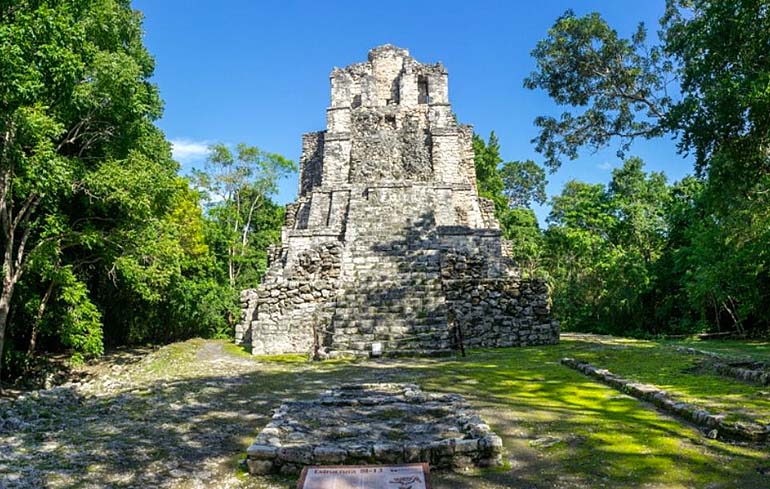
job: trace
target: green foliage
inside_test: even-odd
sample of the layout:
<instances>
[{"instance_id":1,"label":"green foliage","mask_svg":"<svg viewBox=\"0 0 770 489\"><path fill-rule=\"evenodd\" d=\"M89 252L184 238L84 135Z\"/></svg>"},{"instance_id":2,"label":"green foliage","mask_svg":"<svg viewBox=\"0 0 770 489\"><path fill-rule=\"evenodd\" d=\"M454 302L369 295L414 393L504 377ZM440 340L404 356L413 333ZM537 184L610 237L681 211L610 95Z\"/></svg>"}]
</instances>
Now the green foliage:
<instances>
[{"instance_id":1,"label":"green foliage","mask_svg":"<svg viewBox=\"0 0 770 489\"><path fill-rule=\"evenodd\" d=\"M610 230L614 227L615 219L611 212L604 186L571 181L567 183L561 195L553 198L552 203L553 208L549 218L550 227L545 232L545 266L553 283L553 310L563 323L566 330L582 328L595 324L601 316L600 309L607 292L607 284L602 274L614 261L613 250L609 241Z\"/></svg>"},{"instance_id":2,"label":"green foliage","mask_svg":"<svg viewBox=\"0 0 770 489\"><path fill-rule=\"evenodd\" d=\"M541 203L545 202L545 171L531 160L504 162L500 154L500 144L493 131L486 142L478 135L473 135L473 144L478 191L480 196L489 199L494 203L495 215L500 222L503 235L511 244L514 262L527 274L538 273L541 250L542 234L533 211L529 208L533 201Z\"/></svg>"},{"instance_id":3,"label":"green foliage","mask_svg":"<svg viewBox=\"0 0 770 489\"><path fill-rule=\"evenodd\" d=\"M230 286L235 289L250 287L257 283L266 267L266 247L280 240L280 229L283 219L283 210L269 199L276 192L278 180L288 174L297 170L296 163L277 154L268 153L242 143L237 146L235 155L226 145L218 144L211 146L205 170L195 172L195 184L205 203L210 223L208 233L217 261L225 266L226 275Z\"/></svg>"},{"instance_id":4,"label":"green foliage","mask_svg":"<svg viewBox=\"0 0 770 489\"><path fill-rule=\"evenodd\" d=\"M515 262L527 276L539 273L543 236L538 224L534 211L528 208L510 208L500 216L500 221L503 237L511 243L512 257Z\"/></svg>"},{"instance_id":5,"label":"green foliage","mask_svg":"<svg viewBox=\"0 0 770 489\"><path fill-rule=\"evenodd\" d=\"M667 73L671 71L671 63L663 57L660 48L646 46L646 29L641 23L630 39L622 39L596 12L579 18L569 9L558 18L546 37L538 43L532 54L537 64L537 71L531 73L524 83L527 89L544 89L555 102L577 109L581 113L565 112L559 117L543 116L536 118L535 123L541 130L540 135L533 140L537 150L545 156L547 166L552 169L559 168L563 157L576 160L580 147L587 146L594 149L602 148L615 139L620 139L619 157L623 155L635 138L660 136L664 131L663 124L666 109L672 101L665 92Z\"/></svg>"},{"instance_id":6,"label":"green foliage","mask_svg":"<svg viewBox=\"0 0 770 489\"><path fill-rule=\"evenodd\" d=\"M566 328L616 334L648 334L656 331L656 324L648 310L656 308L655 286L656 282L655 267L666 243L665 209L670 193L663 175L658 173L645 174L640 158L627 159L622 168L615 170L609 186L572 181L567 184L561 194L552 199L552 210L548 220L550 226L545 234L545 264L554 285L554 311L564 320Z\"/></svg>"},{"instance_id":7,"label":"green foliage","mask_svg":"<svg viewBox=\"0 0 770 489\"><path fill-rule=\"evenodd\" d=\"M172 160L169 142L153 122L161 115L162 103L152 78L154 62L142 43L141 13L132 10L128 0L0 1L0 214L3 286L0 296L0 348L4 359L28 357L36 348L69 351L76 361L102 353L103 345L167 341L199 335L228 336L237 313L237 294L220 265L219 242L210 232L210 219L204 218L200 194L190 189L190 181L178 175L179 165ZM282 157L240 145L236 159L224 149L211 157L226 177L212 182L211 192L254 203L246 212L255 231L248 253L236 253L243 261L264 262L266 245L276 238L283 211L264 197L275 191L276 180L295 165ZM231 224L231 209L209 209L210 214ZM241 275L253 285L264 267L245 266L258 271Z\"/></svg>"},{"instance_id":8,"label":"green foliage","mask_svg":"<svg viewBox=\"0 0 770 489\"><path fill-rule=\"evenodd\" d=\"M627 311L631 301L647 305L639 313L656 320L643 331L655 333L660 331L683 332L725 328L748 334L770 333L770 267L768 257L770 242L770 155L767 150L770 139L770 66L767 62L767 47L770 42L770 14L764 1L668 0L661 22L661 46L647 46L643 26L628 40L620 38L597 13L578 18L570 10L559 18L533 52L538 68L524 83L529 88L543 88L557 103L570 107L559 119L545 115L535 121L542 131L535 141L550 168L558 167L563 156L575 159L581 146L599 150L619 138L622 153L636 137L656 137L668 132L678 138L681 152L695 154L697 179L687 178L665 193L662 176L641 186L640 178L623 179L628 188L609 189L623 198L612 207L620 221L607 240L620 250L625 273L640 285L624 296L613 308ZM681 94L668 96L666 78L676 77ZM613 282L611 291L623 284Z\"/></svg>"},{"instance_id":9,"label":"green foliage","mask_svg":"<svg viewBox=\"0 0 770 489\"><path fill-rule=\"evenodd\" d=\"M688 231L692 243L685 251L690 267L686 288L692 301L700 307L710 309L711 322L719 328L726 326L757 334L770 333L770 262L768 256L770 244L770 155L767 150L770 139L770 66L767 62L767 46L770 39L770 14L765 3L760 1L724 2L699 0L691 2L669 1L663 21L665 49L679 64L683 98L671 108L670 120L681 133L680 149L695 153L697 171L705 175L706 183L700 203L705 215Z\"/></svg>"},{"instance_id":10,"label":"green foliage","mask_svg":"<svg viewBox=\"0 0 770 489\"><path fill-rule=\"evenodd\" d=\"M130 166L139 158L165 166L165 175L174 175L176 168L168 156L168 144L146 148L144 143L158 134L151 121L162 113L157 89L149 82L154 64L142 44L140 18L125 0L46 2L22 0L0 5L0 50L0 148L0 220L2 227L4 286L0 300L0 351L10 313L18 324L24 324L26 307L14 312L14 290L27 273L27 279L56 280L54 271L72 269L71 279L55 284L55 297L43 296L40 311L48 300L63 300L70 305L62 328L48 328L59 333L61 345L73 348L76 354L98 354L102 345L97 329L99 314L86 285L97 264L110 268L127 243L122 240L127 228L146 217L109 213L114 208L125 211L126 196L138 190L137 199L141 201L144 189L132 186L129 173L113 176L124 165ZM146 181L164 182L164 171ZM37 287L27 286L27 303ZM55 259L56 267L45 267L46 259ZM108 197L118 197L121 189L124 197L112 203ZM14 347L24 337L13 337ZM147 171L137 174L146 176L157 172Z\"/></svg>"},{"instance_id":11,"label":"green foliage","mask_svg":"<svg viewBox=\"0 0 770 489\"><path fill-rule=\"evenodd\" d=\"M84 358L97 356L103 353L101 316L95 305L90 300L88 290L84 284L78 280L69 268L65 268L61 274L58 281L61 291L57 297L62 305L62 312L60 320L61 328L59 335L64 346L72 349L72 361L76 363L82 362Z\"/></svg>"},{"instance_id":12,"label":"green foliage","mask_svg":"<svg viewBox=\"0 0 770 489\"><path fill-rule=\"evenodd\" d=\"M678 62L683 98L671 108L670 118L682 135L680 144L683 149L693 151L699 167L713 166L720 171L730 171L732 177L757 175L757 170L766 175L768 170L767 144L770 140L770 92L767 87L770 80L770 66L767 61L767 50L770 27L770 14L765 1L749 0L728 2L711 0L668 0L665 14L662 20L665 51ZM725 160L714 158L721 153L727 156Z\"/></svg>"},{"instance_id":13,"label":"green foliage","mask_svg":"<svg viewBox=\"0 0 770 489\"><path fill-rule=\"evenodd\" d=\"M502 193L508 198L508 206L514 208L529 208L533 201L542 204L546 201L545 185L547 183L544 169L531 160L524 161L513 161L504 163L500 169L500 173L503 183Z\"/></svg>"},{"instance_id":14,"label":"green foliage","mask_svg":"<svg viewBox=\"0 0 770 489\"><path fill-rule=\"evenodd\" d=\"M504 209L506 206L505 198L503 195L504 183L499 168L503 161L500 155L500 147L498 139L493 130L486 143L480 136L474 133L473 138L474 160L479 195L494 202L496 210Z\"/></svg>"}]
</instances>

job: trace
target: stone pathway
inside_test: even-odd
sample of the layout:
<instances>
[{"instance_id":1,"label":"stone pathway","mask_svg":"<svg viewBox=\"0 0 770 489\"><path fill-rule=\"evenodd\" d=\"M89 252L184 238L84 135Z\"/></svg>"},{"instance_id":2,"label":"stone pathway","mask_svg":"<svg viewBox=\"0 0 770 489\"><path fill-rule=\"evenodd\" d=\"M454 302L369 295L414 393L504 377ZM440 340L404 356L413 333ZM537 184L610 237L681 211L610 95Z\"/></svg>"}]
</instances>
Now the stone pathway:
<instances>
[{"instance_id":1,"label":"stone pathway","mask_svg":"<svg viewBox=\"0 0 770 489\"><path fill-rule=\"evenodd\" d=\"M194 347L176 356L173 350L163 349L147 355L145 350L132 355L124 353L125 362L114 364L107 362L89 380L26 394L15 400L0 400L0 488L190 487L277 487L263 481L258 484L245 484L237 477L235 468L242 457L243 438L264 422L275 401L258 395L247 397L242 393L256 380L252 377L263 368L259 363L226 353L220 343L207 342L196 352Z\"/></svg>"},{"instance_id":2,"label":"stone pathway","mask_svg":"<svg viewBox=\"0 0 770 489\"><path fill-rule=\"evenodd\" d=\"M237 353L224 342L193 340L155 350L123 351L109 355L87 369L90 373L83 381L25 394L16 399L0 399L0 489L23 488L206 488L210 487L271 489L292 486L291 479L255 477L248 475L242 465L247 448L256 435L270 420L273 412L281 403L313 398L334 383L383 381L399 377L399 361L338 364L260 362L244 353Z\"/></svg>"},{"instance_id":3,"label":"stone pathway","mask_svg":"<svg viewBox=\"0 0 770 489\"><path fill-rule=\"evenodd\" d=\"M379 361L307 363L286 358L279 362L258 361L224 342L195 340L159 348L113 353L88 368L88 380L27 394L15 400L0 399L0 488L191 488L286 489L296 486L296 477L248 475L242 465L247 449L282 404L315 400L331 387L347 383L416 383L428 392L461 394L504 441L503 469L459 473L437 469L433 474L434 487L457 489L583 489L599 487L637 487L645 489L767 487L766 469L770 464L764 449L720 443L700 436L667 417L660 416L558 364L560 358L595 349L614 351L632 343L602 337L600 341L566 341L560 346L538 349L477 351L465 359L406 358Z\"/></svg>"}]
</instances>

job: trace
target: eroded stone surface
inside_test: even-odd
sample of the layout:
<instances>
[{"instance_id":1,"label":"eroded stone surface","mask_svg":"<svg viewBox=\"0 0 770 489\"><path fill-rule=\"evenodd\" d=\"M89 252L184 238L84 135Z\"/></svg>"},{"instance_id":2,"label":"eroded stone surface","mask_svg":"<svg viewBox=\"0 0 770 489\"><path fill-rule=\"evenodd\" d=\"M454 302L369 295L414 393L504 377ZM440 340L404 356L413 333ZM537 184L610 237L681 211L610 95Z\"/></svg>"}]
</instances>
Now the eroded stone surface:
<instances>
[{"instance_id":1,"label":"eroded stone surface","mask_svg":"<svg viewBox=\"0 0 770 489\"><path fill-rule=\"evenodd\" d=\"M268 270L261 286L241 293L242 316L236 331L236 342L251 345L254 354L308 353L318 357L368 354L377 342L385 355L448 353L463 346L488 347L558 343L560 325L551 318L547 286L539 279L522 279L510 256L510 245L502 238L492 202L477 195L471 127L457 122L448 99L448 73L441 64L419 64L405 49L384 45L371 50L367 61L331 71L331 104L327 111L326 130L303 136L298 199L287 207L281 245L270 250Z\"/></svg>"},{"instance_id":2,"label":"eroded stone surface","mask_svg":"<svg viewBox=\"0 0 770 489\"><path fill-rule=\"evenodd\" d=\"M251 474L280 473L298 473L304 465L352 464L383 464L425 462L436 468L460 469L472 466L495 466L501 463L502 441L478 415L474 414L462 396L454 394L440 394L426 393L414 384L359 384L345 386L325 392L316 400L285 403L277 409L271 421L262 431L247 451L247 463Z\"/></svg>"}]
</instances>

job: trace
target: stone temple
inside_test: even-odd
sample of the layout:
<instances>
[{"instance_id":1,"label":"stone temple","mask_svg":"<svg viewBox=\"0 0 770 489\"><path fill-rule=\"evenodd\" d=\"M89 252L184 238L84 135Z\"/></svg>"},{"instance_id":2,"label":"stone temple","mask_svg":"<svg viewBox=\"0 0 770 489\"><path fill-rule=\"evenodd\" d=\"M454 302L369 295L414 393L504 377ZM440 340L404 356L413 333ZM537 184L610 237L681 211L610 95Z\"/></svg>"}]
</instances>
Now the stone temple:
<instances>
[{"instance_id":1,"label":"stone temple","mask_svg":"<svg viewBox=\"0 0 770 489\"><path fill-rule=\"evenodd\" d=\"M303 135L298 200L287 206L281 244L270 249L268 269L259 287L241 292L242 318L236 330L236 341L251 346L253 354L308 353L317 358L345 355L445 354L465 347L495 347L549 344L559 342L559 323L551 318L548 291L544 281L522 278L510 258L510 245L502 238L492 202L477 195L471 126L458 124L448 98L448 74L442 64L420 64L404 49L385 44L370 51L366 62L333 69L326 130Z\"/></svg>"}]
</instances>

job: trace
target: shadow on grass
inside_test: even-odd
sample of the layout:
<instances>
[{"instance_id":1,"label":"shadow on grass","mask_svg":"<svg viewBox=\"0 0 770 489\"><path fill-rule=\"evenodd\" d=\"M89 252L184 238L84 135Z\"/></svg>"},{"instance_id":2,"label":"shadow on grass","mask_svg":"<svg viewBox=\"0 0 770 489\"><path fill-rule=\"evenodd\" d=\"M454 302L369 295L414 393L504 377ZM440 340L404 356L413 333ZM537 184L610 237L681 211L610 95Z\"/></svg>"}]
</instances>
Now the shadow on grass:
<instances>
[{"instance_id":1,"label":"shadow on grass","mask_svg":"<svg viewBox=\"0 0 770 489\"><path fill-rule=\"evenodd\" d=\"M140 383L109 395L86 398L66 388L40 397L23 415L27 424L18 424L14 429L0 428L0 472L8 486L91 487L172 486L190 478L210 484L235 473L237 462L257 432L268 422L274 408L284 401L311 398L331 385L350 382L416 381L429 391L458 392L465 396L503 438L512 463L509 471L484 471L475 475L435 474L436 488L571 487L657 487L767 487L768 479L755 471L761 465L770 465L766 453L705 440L696 432L555 363L564 353L573 353L591 344L472 352L467 359L378 361L361 363L320 363L272 365L256 362L248 371L227 372L227 364L221 364L221 374ZM551 435L560 441L548 449L529 446L532 439ZM271 481L290 488L294 481L277 479ZM260 487L260 478L240 483Z\"/></svg>"},{"instance_id":2,"label":"shadow on grass","mask_svg":"<svg viewBox=\"0 0 770 489\"><path fill-rule=\"evenodd\" d=\"M513 459L513 473L528 483L523 487L597 487L600 483L626 487L655 486L670 487L767 487L768 479L756 470L770 464L767 453L760 447L751 448L728 445L706 439L693 427L658 413L655 409L594 382L557 364L559 357L596 347L589 343L548 347L475 352L465 361L457 361L443 368L443 375L431 378L425 387L442 387L465 395L482 407L484 417L504 439ZM553 437L558 441L552 448L534 448L530 445L536 438ZM488 475L493 480L508 481L509 474ZM517 466L517 456L526 462ZM453 481L452 487L463 487Z\"/></svg>"},{"instance_id":3,"label":"shadow on grass","mask_svg":"<svg viewBox=\"0 0 770 489\"><path fill-rule=\"evenodd\" d=\"M627 343L623 349L605 348L595 348L584 340L573 340L568 342L577 349L576 356L580 359L609 370L618 375L641 382L653 384L668 391L676 398L692 403L717 413L724 413L731 419L749 421L766 422L770 421L770 397L765 393L766 387L736 381L732 378L723 376L716 372L700 368L701 357L680 352L648 342Z\"/></svg>"}]
</instances>

